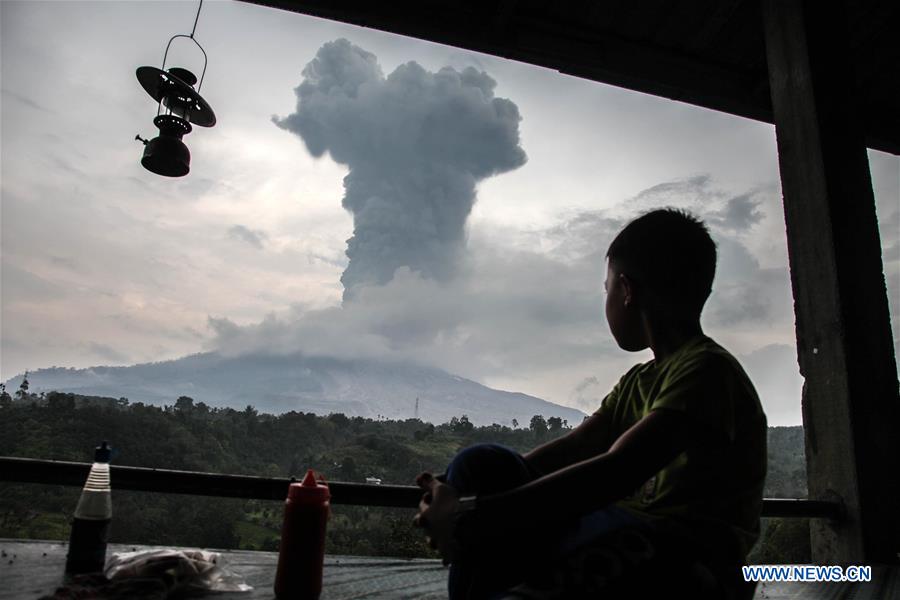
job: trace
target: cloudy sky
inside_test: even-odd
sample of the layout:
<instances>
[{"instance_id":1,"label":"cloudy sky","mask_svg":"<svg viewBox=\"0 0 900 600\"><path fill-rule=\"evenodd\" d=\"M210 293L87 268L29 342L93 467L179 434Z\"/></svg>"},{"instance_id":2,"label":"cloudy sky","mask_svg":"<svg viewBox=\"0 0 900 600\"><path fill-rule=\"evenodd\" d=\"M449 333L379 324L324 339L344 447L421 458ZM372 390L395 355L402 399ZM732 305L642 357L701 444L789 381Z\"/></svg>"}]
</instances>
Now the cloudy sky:
<instances>
[{"instance_id":1,"label":"cloudy sky","mask_svg":"<svg viewBox=\"0 0 900 600\"><path fill-rule=\"evenodd\" d=\"M202 92L219 117L214 129L198 128L185 138L193 156L190 176L165 180L142 169L136 133L151 138L156 107L134 79L135 67L159 64L170 35L191 32L195 2L3 2L0 116L2 218L2 379L44 366L124 365L175 358L200 351L289 352L418 361L485 383L591 411L627 367L652 355L618 350L603 317L604 252L616 231L637 213L664 205L688 208L707 220L721 251L717 279L703 321L706 331L741 358L761 394L771 425L800 423L800 404L785 240L773 127L480 54L237 2L206 2L195 35L210 57ZM895 337L900 339L900 164L895 156L870 151ZM189 41L175 41L169 62L200 72L203 60Z\"/></svg>"}]
</instances>

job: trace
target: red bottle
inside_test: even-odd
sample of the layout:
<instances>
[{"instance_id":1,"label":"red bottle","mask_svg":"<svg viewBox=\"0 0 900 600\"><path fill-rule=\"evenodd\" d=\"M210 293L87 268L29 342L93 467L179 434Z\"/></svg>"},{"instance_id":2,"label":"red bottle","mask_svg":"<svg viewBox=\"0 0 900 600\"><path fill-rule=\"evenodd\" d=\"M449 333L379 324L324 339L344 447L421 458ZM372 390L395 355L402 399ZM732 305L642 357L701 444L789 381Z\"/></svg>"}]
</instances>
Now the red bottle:
<instances>
[{"instance_id":1,"label":"red bottle","mask_svg":"<svg viewBox=\"0 0 900 600\"><path fill-rule=\"evenodd\" d=\"M319 598L322 588L322 581L326 525L329 514L330 492L325 481L317 481L313 469L308 471L302 482L290 484L285 506L279 556L274 591L278 600L315 600Z\"/></svg>"}]
</instances>

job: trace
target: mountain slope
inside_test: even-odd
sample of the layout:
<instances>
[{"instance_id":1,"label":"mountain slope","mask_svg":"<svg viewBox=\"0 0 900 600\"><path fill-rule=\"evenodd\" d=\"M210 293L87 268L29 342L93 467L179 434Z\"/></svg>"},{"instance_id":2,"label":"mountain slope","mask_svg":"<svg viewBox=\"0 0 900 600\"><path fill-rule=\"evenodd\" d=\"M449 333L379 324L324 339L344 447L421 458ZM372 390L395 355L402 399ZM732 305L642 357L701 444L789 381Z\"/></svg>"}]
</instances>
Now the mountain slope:
<instances>
[{"instance_id":1,"label":"mountain slope","mask_svg":"<svg viewBox=\"0 0 900 600\"><path fill-rule=\"evenodd\" d=\"M203 353L165 362L141 364L128 367L96 367L84 369L48 368L28 374L32 392L57 390L88 395L123 397L151 404L172 404L178 396L185 395L211 406L241 408L252 405L261 412L277 414L291 410L324 414L340 412L350 416L397 419L414 418L418 399L418 417L426 422L441 423L466 414L475 425L496 423L509 426L514 418L525 427L533 415L557 416L576 426L585 417L582 412L523 394L496 390L440 370L407 364L385 363L368 360L344 360L324 357L253 355L230 358L214 353ZM8 390L15 390L22 380L20 375L7 381Z\"/></svg>"}]
</instances>

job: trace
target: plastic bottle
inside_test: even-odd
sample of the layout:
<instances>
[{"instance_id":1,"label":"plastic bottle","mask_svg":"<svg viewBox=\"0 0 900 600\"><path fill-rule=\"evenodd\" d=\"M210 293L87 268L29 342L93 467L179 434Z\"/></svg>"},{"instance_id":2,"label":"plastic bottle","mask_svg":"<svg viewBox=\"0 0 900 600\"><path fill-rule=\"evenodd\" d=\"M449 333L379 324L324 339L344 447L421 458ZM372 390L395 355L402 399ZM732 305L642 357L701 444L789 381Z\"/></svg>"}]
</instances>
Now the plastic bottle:
<instances>
[{"instance_id":1,"label":"plastic bottle","mask_svg":"<svg viewBox=\"0 0 900 600\"><path fill-rule=\"evenodd\" d=\"M329 513L330 492L326 483L317 481L314 471L309 469L302 482L290 484L285 506L279 556L274 590L278 600L317 600L322 590L322 581L326 525Z\"/></svg>"},{"instance_id":2,"label":"plastic bottle","mask_svg":"<svg viewBox=\"0 0 900 600\"><path fill-rule=\"evenodd\" d=\"M70 575L103 571L110 523L112 514L109 466L111 450L105 440L95 450L95 457L74 514L69 544L65 572Z\"/></svg>"}]
</instances>

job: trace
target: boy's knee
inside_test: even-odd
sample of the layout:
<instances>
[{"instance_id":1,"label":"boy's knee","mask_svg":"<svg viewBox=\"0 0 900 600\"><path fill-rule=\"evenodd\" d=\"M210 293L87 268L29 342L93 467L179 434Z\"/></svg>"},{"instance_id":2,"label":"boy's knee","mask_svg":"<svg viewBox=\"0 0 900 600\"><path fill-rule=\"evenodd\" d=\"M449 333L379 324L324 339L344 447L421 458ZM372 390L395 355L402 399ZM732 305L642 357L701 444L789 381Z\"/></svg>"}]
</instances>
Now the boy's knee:
<instances>
[{"instance_id":1,"label":"boy's knee","mask_svg":"<svg viewBox=\"0 0 900 600\"><path fill-rule=\"evenodd\" d=\"M515 451L503 445L492 443L480 443L465 448L457 453L454 459L454 463L460 461L465 463L472 462L506 460L521 460L521 456Z\"/></svg>"},{"instance_id":2,"label":"boy's knee","mask_svg":"<svg viewBox=\"0 0 900 600\"><path fill-rule=\"evenodd\" d=\"M448 483L464 494L489 493L502 491L526 483L531 477L527 466L521 455L509 448L496 444L477 444L464 449L458 453L451 463L447 471Z\"/></svg>"}]
</instances>

